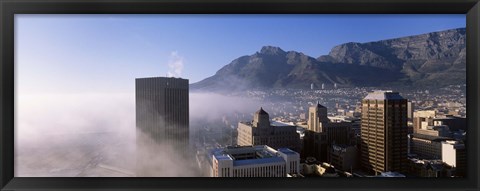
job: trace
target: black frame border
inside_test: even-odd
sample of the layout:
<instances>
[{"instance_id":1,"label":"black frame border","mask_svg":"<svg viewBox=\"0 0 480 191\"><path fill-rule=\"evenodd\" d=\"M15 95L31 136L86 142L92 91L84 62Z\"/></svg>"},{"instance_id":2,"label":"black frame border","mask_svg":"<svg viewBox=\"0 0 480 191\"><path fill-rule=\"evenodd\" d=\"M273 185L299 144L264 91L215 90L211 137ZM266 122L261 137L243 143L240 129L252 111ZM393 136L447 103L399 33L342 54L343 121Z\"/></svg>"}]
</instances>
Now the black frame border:
<instances>
[{"instance_id":1,"label":"black frame border","mask_svg":"<svg viewBox=\"0 0 480 191\"><path fill-rule=\"evenodd\" d=\"M480 3L476 0L438 0L434 1L424 0L347 0L247 0L240 2L233 0L124 0L0 0L0 101L0 190L72 190L76 189L101 190L206 190L218 189L241 190L249 189L254 190L354 190L358 191L367 190L400 190L421 189L427 191L432 190L479 190L479 177L480 167L477 163L480 152L478 144L480 114L479 110L480 82L479 58L480 46ZM366 178L334 179L312 179L236 178L81 178L36 178L14 177L14 145L14 14L466 14L467 32L467 121L469 129L467 136L468 143L467 148L468 168L467 177L462 179L442 178L435 179L431 178L401 179L394 178L376 179L372 181Z\"/></svg>"}]
</instances>

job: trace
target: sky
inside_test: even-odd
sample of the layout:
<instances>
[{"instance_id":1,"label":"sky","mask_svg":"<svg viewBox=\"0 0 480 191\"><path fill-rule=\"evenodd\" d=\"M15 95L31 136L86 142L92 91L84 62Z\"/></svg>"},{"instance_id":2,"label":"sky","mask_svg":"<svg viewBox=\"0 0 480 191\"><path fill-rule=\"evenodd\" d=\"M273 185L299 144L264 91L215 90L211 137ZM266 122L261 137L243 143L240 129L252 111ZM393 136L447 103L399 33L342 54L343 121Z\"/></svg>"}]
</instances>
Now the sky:
<instances>
[{"instance_id":1,"label":"sky","mask_svg":"<svg viewBox=\"0 0 480 191\"><path fill-rule=\"evenodd\" d=\"M277 46L287 51L291 50L298 51L315 58L329 53L330 49L339 44L350 42L368 42L457 28L467 26L464 14L452 15L35 15L15 14L15 72L16 92L22 94L77 93L134 93L134 78L158 76L172 76L186 78L193 83L213 75L218 70L240 56L255 54L264 45Z\"/></svg>"}]
</instances>

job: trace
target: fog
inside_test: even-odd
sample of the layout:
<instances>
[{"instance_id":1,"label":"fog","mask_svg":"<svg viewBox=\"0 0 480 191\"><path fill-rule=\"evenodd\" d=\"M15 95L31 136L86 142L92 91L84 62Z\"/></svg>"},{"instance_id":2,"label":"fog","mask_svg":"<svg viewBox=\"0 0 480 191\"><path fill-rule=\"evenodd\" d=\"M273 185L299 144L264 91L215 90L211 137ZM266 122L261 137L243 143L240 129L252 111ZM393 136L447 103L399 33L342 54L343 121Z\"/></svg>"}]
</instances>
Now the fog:
<instances>
[{"instance_id":1,"label":"fog","mask_svg":"<svg viewBox=\"0 0 480 191\"><path fill-rule=\"evenodd\" d=\"M89 93L85 94L34 94L18 96L15 102L15 176L22 177L64 177L89 176L98 177L135 176L136 156L135 99L134 94L107 94ZM191 122L202 121L214 121L219 119L225 114L234 112L253 113L260 106L258 101L237 97L227 96L211 93L190 93L190 133L196 126ZM196 168L195 156L183 156L171 145L155 145L154 150L163 150L164 154L148 156L153 161L158 161L158 176L200 176Z\"/></svg>"},{"instance_id":2,"label":"fog","mask_svg":"<svg viewBox=\"0 0 480 191\"><path fill-rule=\"evenodd\" d=\"M252 114L260 108L262 103L258 100L237 96L230 96L214 93L190 93L190 120L193 121L199 120L208 121L212 121L220 119L224 115L234 113L250 113Z\"/></svg>"},{"instance_id":3,"label":"fog","mask_svg":"<svg viewBox=\"0 0 480 191\"><path fill-rule=\"evenodd\" d=\"M135 117L134 96L129 94L35 94L18 96L15 107L15 176L133 176L135 161Z\"/></svg>"}]
</instances>

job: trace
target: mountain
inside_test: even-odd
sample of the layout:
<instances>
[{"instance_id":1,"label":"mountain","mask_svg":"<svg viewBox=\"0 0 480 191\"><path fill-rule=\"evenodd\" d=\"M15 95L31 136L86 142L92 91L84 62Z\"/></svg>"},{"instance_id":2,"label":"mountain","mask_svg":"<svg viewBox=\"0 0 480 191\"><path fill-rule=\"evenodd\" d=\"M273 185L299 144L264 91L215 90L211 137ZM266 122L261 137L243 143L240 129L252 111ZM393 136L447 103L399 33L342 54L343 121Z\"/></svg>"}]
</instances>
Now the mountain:
<instances>
[{"instance_id":1,"label":"mountain","mask_svg":"<svg viewBox=\"0 0 480 191\"><path fill-rule=\"evenodd\" d=\"M453 84L465 84L466 62L466 48L465 44L466 34L465 28L455 29L412 36L364 43L358 43L352 42L339 45L332 48L329 54L315 58L296 51L285 51L278 47L268 46L262 47L260 51L251 55L239 57L223 67L210 77L191 85L191 90L222 91L220 90L230 91L250 89L290 88L303 89L310 88L311 83L319 87L322 83L329 87L336 83L339 87L360 86L373 86L438 87Z\"/></svg>"}]
</instances>

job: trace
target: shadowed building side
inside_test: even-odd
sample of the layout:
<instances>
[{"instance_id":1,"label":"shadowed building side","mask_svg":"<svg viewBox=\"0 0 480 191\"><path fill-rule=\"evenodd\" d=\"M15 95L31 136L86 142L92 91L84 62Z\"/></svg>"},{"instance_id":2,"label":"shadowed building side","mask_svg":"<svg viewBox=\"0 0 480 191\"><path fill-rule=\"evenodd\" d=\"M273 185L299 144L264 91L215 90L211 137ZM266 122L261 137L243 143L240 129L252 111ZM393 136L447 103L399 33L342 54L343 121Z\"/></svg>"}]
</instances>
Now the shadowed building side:
<instances>
[{"instance_id":1,"label":"shadowed building side","mask_svg":"<svg viewBox=\"0 0 480 191\"><path fill-rule=\"evenodd\" d=\"M189 131L189 87L187 79L172 78L156 77L151 78L136 78L136 117L137 171L137 176L163 176L161 164L161 160L169 156L165 153L174 152L182 153L188 151Z\"/></svg>"}]
</instances>

